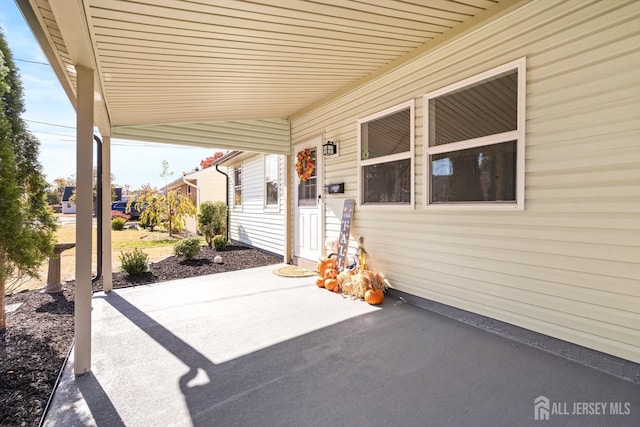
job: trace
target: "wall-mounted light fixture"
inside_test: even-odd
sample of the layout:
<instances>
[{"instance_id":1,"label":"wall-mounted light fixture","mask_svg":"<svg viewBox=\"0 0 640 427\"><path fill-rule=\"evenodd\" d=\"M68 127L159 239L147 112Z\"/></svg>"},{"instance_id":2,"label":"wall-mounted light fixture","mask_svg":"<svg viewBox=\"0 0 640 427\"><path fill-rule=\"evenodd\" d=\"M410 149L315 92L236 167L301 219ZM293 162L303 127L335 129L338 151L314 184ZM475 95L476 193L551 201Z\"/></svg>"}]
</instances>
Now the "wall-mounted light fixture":
<instances>
[{"instance_id":1,"label":"wall-mounted light fixture","mask_svg":"<svg viewBox=\"0 0 640 427\"><path fill-rule=\"evenodd\" d=\"M336 154L337 152L337 145L332 141L327 141L323 146L323 155L326 156L331 156Z\"/></svg>"}]
</instances>

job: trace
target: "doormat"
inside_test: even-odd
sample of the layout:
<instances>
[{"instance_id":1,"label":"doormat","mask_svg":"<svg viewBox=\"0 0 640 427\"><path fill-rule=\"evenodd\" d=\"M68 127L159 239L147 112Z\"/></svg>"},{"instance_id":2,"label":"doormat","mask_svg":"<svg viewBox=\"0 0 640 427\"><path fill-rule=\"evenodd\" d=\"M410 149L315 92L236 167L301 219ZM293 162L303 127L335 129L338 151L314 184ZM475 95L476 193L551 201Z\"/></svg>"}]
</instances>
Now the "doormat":
<instances>
[{"instance_id":1,"label":"doormat","mask_svg":"<svg viewBox=\"0 0 640 427\"><path fill-rule=\"evenodd\" d=\"M299 266L293 265L287 265L273 270L274 274L285 277L307 277L316 275L316 272L308 270Z\"/></svg>"}]
</instances>

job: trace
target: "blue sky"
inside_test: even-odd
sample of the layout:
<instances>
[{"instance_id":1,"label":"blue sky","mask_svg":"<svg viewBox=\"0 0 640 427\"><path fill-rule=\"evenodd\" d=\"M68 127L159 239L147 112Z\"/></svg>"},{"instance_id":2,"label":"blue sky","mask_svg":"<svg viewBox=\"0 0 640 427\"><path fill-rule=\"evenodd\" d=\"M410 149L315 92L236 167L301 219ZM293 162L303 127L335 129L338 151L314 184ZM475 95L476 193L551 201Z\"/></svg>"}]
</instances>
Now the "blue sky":
<instances>
[{"instance_id":1,"label":"blue sky","mask_svg":"<svg viewBox=\"0 0 640 427\"><path fill-rule=\"evenodd\" d=\"M23 83L26 111L23 116L30 130L41 141L40 158L47 181L51 182L57 177L67 177L75 174L75 111L42 52L13 0L0 0L2 4L0 11L0 26L11 50ZM128 184L135 189L146 183L159 187L164 186L164 179L160 178L162 160L167 160L173 175L170 180L178 178L182 172L189 172L199 165L199 161L220 150L177 146L147 142L139 142L114 139L112 143L112 172L115 176L115 182L120 185Z\"/></svg>"}]
</instances>

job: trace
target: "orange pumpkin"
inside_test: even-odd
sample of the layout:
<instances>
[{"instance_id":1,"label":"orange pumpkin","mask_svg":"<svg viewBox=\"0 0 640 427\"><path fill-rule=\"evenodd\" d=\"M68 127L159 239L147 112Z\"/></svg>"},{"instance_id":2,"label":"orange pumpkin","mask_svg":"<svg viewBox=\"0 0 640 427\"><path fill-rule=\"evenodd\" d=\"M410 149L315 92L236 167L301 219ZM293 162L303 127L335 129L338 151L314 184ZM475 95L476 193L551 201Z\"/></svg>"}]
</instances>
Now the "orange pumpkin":
<instances>
[{"instance_id":1,"label":"orange pumpkin","mask_svg":"<svg viewBox=\"0 0 640 427\"><path fill-rule=\"evenodd\" d=\"M334 291L338 285L338 283L337 279L333 278L329 278L324 280L324 286L327 290L331 291Z\"/></svg>"},{"instance_id":2,"label":"orange pumpkin","mask_svg":"<svg viewBox=\"0 0 640 427\"><path fill-rule=\"evenodd\" d=\"M320 275L321 274L325 271L324 270L330 267L331 260L325 257L321 257L318 263L317 264L317 271Z\"/></svg>"},{"instance_id":3,"label":"orange pumpkin","mask_svg":"<svg viewBox=\"0 0 640 427\"><path fill-rule=\"evenodd\" d=\"M336 269L334 268L328 268L324 270L324 272L323 276L328 279L331 278L331 279L335 279L336 278L338 273Z\"/></svg>"},{"instance_id":4,"label":"orange pumpkin","mask_svg":"<svg viewBox=\"0 0 640 427\"><path fill-rule=\"evenodd\" d=\"M372 305L377 305L382 303L384 299L384 293L379 289L370 289L366 291L364 298L366 302Z\"/></svg>"},{"instance_id":5,"label":"orange pumpkin","mask_svg":"<svg viewBox=\"0 0 640 427\"><path fill-rule=\"evenodd\" d=\"M316 280L316 285L319 287L323 288L325 285L325 281L324 277L317 277Z\"/></svg>"}]
</instances>

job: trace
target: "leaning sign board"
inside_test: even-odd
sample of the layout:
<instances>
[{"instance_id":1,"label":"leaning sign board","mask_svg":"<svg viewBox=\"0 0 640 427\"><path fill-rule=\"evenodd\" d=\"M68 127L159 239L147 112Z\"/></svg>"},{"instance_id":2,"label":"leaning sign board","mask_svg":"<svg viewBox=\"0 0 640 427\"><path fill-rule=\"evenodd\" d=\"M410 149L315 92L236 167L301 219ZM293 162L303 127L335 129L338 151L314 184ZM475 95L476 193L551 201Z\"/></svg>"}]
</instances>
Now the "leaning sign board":
<instances>
[{"instance_id":1,"label":"leaning sign board","mask_svg":"<svg viewBox=\"0 0 640 427\"><path fill-rule=\"evenodd\" d=\"M337 270L341 271L345 266L347 255L349 242L350 230L353 217L354 203L354 199L346 199L344 204L338 244L337 265Z\"/></svg>"}]
</instances>

